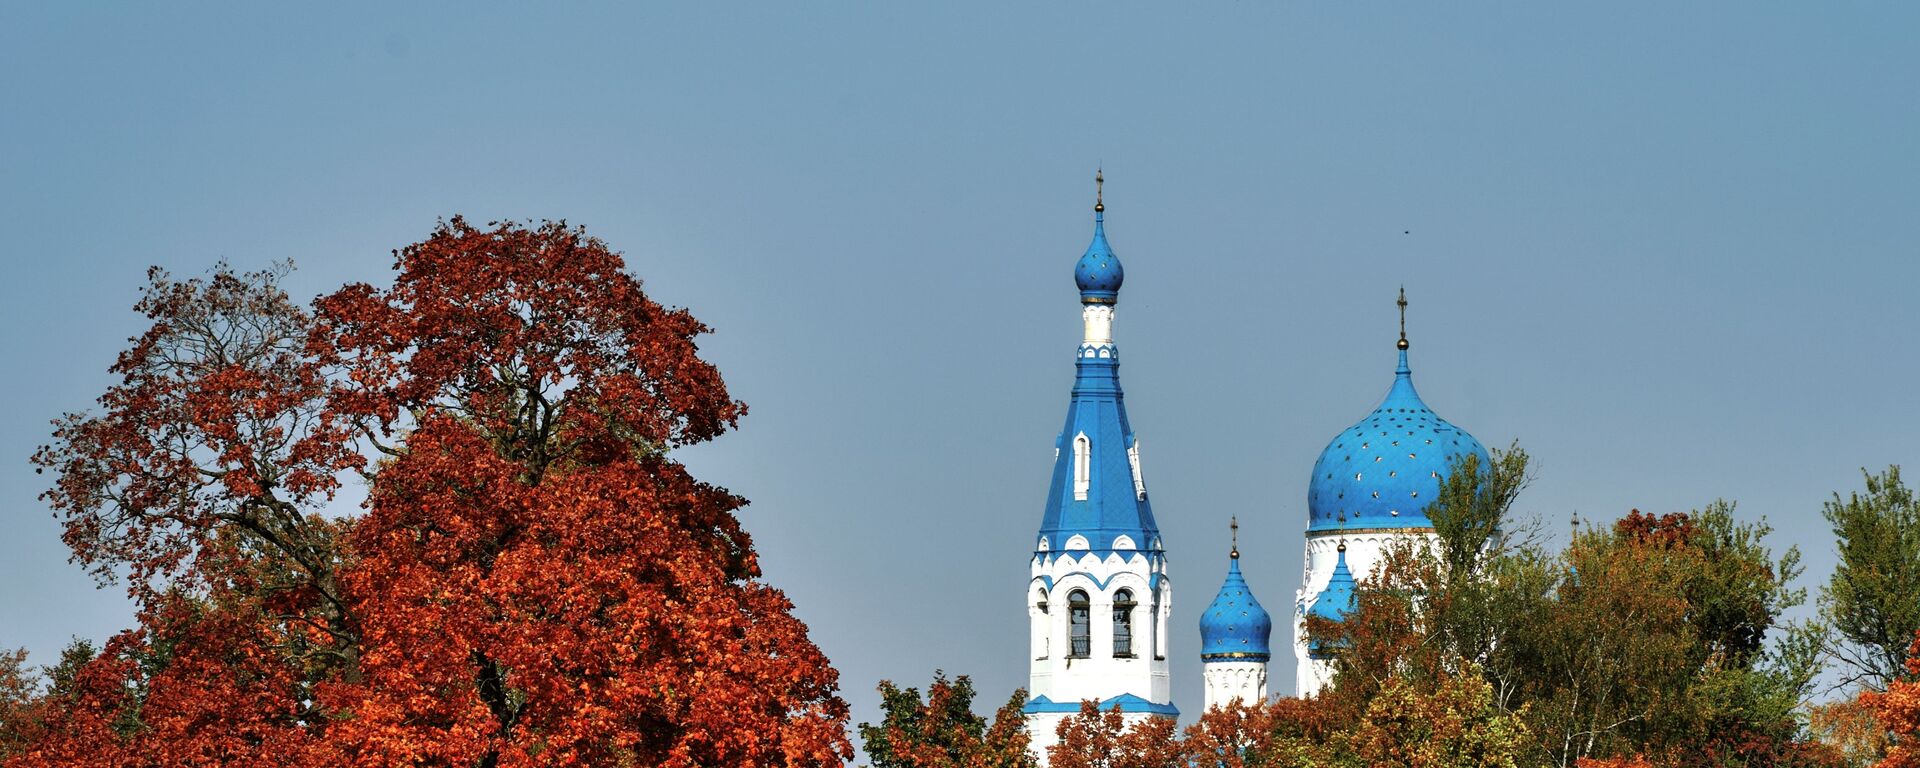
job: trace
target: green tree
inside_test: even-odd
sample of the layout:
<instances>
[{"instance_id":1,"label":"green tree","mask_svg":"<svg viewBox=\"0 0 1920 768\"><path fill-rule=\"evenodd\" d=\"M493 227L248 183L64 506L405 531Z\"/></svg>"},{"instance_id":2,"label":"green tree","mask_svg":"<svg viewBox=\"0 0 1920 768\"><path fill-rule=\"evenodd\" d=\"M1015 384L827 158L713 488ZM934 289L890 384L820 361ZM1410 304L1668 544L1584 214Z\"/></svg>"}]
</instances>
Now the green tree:
<instances>
[{"instance_id":1,"label":"green tree","mask_svg":"<svg viewBox=\"0 0 1920 768\"><path fill-rule=\"evenodd\" d=\"M1428 514L1436 528L1432 539L1406 539L1389 548L1374 571L1362 579L1354 612L1341 622L1307 619L1308 634L1333 653L1334 685L1315 700L1350 724L1363 721L1383 697L1436 697L1454 680L1471 676L1486 682L1489 707L1522 719L1531 735L1520 763L1566 766L1584 758L1626 757L1639 753L1675 765L1820 764L1830 756L1811 746L1796 715L1818 667L1818 634L1811 627L1782 625L1779 616L1805 599L1793 583L1801 571L1797 549L1775 552L1767 546L1768 525L1738 521L1731 503L1717 502L1695 512L1649 515L1634 511L1610 527L1586 530L1561 551L1548 551L1512 520L1512 508L1528 477L1526 453L1511 447L1484 463L1469 457L1455 464Z\"/></svg>"},{"instance_id":2,"label":"green tree","mask_svg":"<svg viewBox=\"0 0 1920 768\"><path fill-rule=\"evenodd\" d=\"M74 689L76 679L82 667L93 659L99 652L92 642L84 638L74 637L63 651L57 663L44 669L47 685L48 696L62 696L70 694Z\"/></svg>"},{"instance_id":3,"label":"green tree","mask_svg":"<svg viewBox=\"0 0 1920 768\"><path fill-rule=\"evenodd\" d=\"M971 711L975 692L969 677L963 675L951 680L938 670L924 698L916 688L901 688L886 680L877 687L882 696L883 721L877 725L863 722L857 726L868 758L874 768L1031 768L1037 763L1030 752L1023 710L1027 692L1018 690L990 721Z\"/></svg>"},{"instance_id":4,"label":"green tree","mask_svg":"<svg viewBox=\"0 0 1920 768\"><path fill-rule=\"evenodd\" d=\"M13 651L0 651L0 761L18 754L31 737L37 717L34 711L40 698L40 681L38 676L26 667L26 651L22 649Z\"/></svg>"},{"instance_id":5,"label":"green tree","mask_svg":"<svg viewBox=\"0 0 1920 768\"><path fill-rule=\"evenodd\" d=\"M1476 667L1468 666L1459 674L1441 679L1431 692L1423 692L1408 681L1391 681L1372 702L1351 736L1353 748L1367 765L1415 768L1516 768L1530 745L1529 733L1519 713L1502 712L1492 701L1492 687L1481 678Z\"/></svg>"},{"instance_id":6,"label":"green tree","mask_svg":"<svg viewBox=\"0 0 1920 768\"><path fill-rule=\"evenodd\" d=\"M1898 465L1877 475L1863 471L1866 491L1850 493L1844 500L1837 492L1821 511L1837 537L1839 562L1821 598L1821 616L1838 636L1828 650L1847 672L1843 682L1881 692L1893 681L1907 679L1906 664L1912 639L1920 627L1920 505L1911 489L1903 483Z\"/></svg>"}]
</instances>

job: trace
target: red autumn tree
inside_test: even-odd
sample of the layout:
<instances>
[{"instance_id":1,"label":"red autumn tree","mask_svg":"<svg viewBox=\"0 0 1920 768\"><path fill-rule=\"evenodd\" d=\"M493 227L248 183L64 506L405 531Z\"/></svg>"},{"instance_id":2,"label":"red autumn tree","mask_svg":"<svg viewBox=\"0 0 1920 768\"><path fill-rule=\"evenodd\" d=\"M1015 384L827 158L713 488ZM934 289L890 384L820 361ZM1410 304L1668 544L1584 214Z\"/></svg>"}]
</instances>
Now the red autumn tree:
<instances>
[{"instance_id":1,"label":"red autumn tree","mask_svg":"<svg viewBox=\"0 0 1920 768\"><path fill-rule=\"evenodd\" d=\"M693 343L707 329L685 312L654 303L605 244L563 224L474 226L457 218L397 254L393 286L352 285L318 301L311 316L288 301L268 274L175 283L159 274L141 307L156 323L115 366L125 379L103 398L104 415L67 417L37 461L60 476L48 498L66 518L75 556L105 574L126 567L141 605L141 627L115 639L55 704L43 753L71 765L120 764L160 754L164 762L311 765L827 765L850 757L835 674L779 592L762 583L750 541L733 514L743 500L692 478L667 452L720 435L744 412ZM366 516L343 522L316 513L347 470L364 469L370 493Z\"/></svg>"},{"instance_id":2,"label":"red autumn tree","mask_svg":"<svg viewBox=\"0 0 1920 768\"><path fill-rule=\"evenodd\" d=\"M739 765L836 763L850 755L836 675L780 593L762 583L749 539L732 513L744 500L693 479L666 451L713 438L734 424L744 407L728 397L718 371L698 357L694 339L706 326L647 298L618 255L580 230L559 224L475 228L456 218L423 242L399 251L391 288L352 285L318 302L320 358L343 372L334 407L376 427L375 444L392 456L376 477L370 507L351 540L359 559L348 585L352 608L367 636L360 683L331 691L356 717L340 726L368 763Z\"/></svg>"},{"instance_id":3,"label":"red autumn tree","mask_svg":"<svg viewBox=\"0 0 1920 768\"><path fill-rule=\"evenodd\" d=\"M251 760L272 750L275 761L299 760L303 752L288 745L321 739L334 716L314 694L320 681L352 678L360 648L338 577L349 556L341 547L342 522L320 514L346 472L366 465L351 443L353 423L328 407L328 374L309 350L312 317L277 286L283 270L237 274L222 264L207 278L180 281L155 268L137 308L151 323L110 368L121 378L98 399L99 413L66 415L55 422L54 443L37 451L33 462L56 477L45 498L63 520L72 555L105 582L124 575L141 627L115 637L98 657L62 659L70 677L42 701L43 729L13 765L117 765L149 755L169 755L180 765ZM221 707L245 720L225 723L212 708Z\"/></svg>"}]
</instances>

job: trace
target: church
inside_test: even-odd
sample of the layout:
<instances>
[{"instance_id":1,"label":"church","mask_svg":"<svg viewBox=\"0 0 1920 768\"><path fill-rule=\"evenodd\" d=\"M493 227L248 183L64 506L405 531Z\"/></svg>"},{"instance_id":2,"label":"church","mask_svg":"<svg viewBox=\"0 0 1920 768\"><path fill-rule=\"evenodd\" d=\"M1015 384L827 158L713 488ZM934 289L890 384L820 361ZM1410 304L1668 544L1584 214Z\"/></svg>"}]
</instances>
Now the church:
<instances>
[{"instance_id":1,"label":"church","mask_svg":"<svg viewBox=\"0 0 1920 768\"><path fill-rule=\"evenodd\" d=\"M1167 558L1141 466L1139 443L1124 409L1114 324L1124 272L1104 230L1103 178L1097 174L1092 242L1074 267L1083 321L1067 415L1056 442L1050 487L1033 551L1025 600L1030 622L1030 698L1025 710L1032 746L1044 762L1059 723L1089 699L1119 710L1131 721L1180 714L1172 703L1169 667L1173 585L1167 575ZM1304 569L1291 616L1297 697L1314 694L1330 682L1331 669L1323 654L1306 640L1302 623L1307 614L1338 620L1353 606L1357 574L1368 574L1392 541L1435 536L1425 512L1452 461L1468 454L1487 460L1487 450L1469 434L1440 418L1422 401L1411 381L1403 290L1396 367L1385 397L1373 411L1329 441L1313 467L1308 490ZM1232 524L1224 580L1198 621L1207 708L1267 698L1273 620L1241 576L1236 520Z\"/></svg>"}]
</instances>

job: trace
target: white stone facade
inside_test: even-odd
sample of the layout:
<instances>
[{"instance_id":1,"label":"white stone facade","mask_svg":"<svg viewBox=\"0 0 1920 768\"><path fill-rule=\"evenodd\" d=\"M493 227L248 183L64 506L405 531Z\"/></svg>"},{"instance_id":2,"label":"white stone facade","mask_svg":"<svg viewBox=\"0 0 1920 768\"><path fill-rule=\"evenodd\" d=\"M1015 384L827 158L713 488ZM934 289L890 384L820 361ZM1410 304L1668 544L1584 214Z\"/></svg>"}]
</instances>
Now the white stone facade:
<instances>
[{"instance_id":1,"label":"white stone facade","mask_svg":"<svg viewBox=\"0 0 1920 768\"><path fill-rule=\"evenodd\" d=\"M1027 601L1030 624L1030 697L1044 697L1063 709L1088 699L1104 701L1130 694L1155 704L1171 704L1167 626L1171 611L1171 585L1165 574L1165 558L1154 541L1150 550L1135 549L1136 543L1122 535L1099 551L1090 550L1084 537L1073 536L1066 551L1042 551L1033 556ZM1045 764L1046 748L1057 741L1055 726L1072 712L1031 712L1029 722L1033 748ZM1072 620L1075 593L1086 596L1087 622L1083 654L1075 653ZM1133 604L1125 620L1131 639L1124 653L1114 643L1121 620L1115 609L1123 591ZM1141 712L1127 715L1130 723L1152 715Z\"/></svg>"},{"instance_id":2,"label":"white stone facade","mask_svg":"<svg viewBox=\"0 0 1920 768\"><path fill-rule=\"evenodd\" d=\"M1268 689L1267 684L1268 665L1267 661L1210 661L1204 664L1205 707L1210 710L1217 707L1224 707L1237 699L1250 706L1265 701Z\"/></svg>"}]
</instances>

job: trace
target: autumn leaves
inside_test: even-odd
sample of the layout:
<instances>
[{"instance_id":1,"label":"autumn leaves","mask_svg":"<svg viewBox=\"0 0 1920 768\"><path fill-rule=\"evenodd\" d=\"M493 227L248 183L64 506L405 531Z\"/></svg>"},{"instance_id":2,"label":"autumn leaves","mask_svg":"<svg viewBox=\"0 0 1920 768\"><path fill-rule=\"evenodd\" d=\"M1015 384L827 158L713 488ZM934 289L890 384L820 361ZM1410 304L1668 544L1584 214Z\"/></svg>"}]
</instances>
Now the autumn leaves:
<instances>
[{"instance_id":1,"label":"autumn leaves","mask_svg":"<svg viewBox=\"0 0 1920 768\"><path fill-rule=\"evenodd\" d=\"M607 245L561 223L471 225L457 217L397 254L390 286L348 285L301 307L279 287L286 270L241 274L220 266L207 278L178 281L156 270L139 308L153 323L113 367L122 380L102 396L100 413L68 415L35 461L56 477L47 499L63 517L75 556L104 577L124 575L141 608L140 623L81 665L76 685L30 702L12 764L500 765L836 765L850 756L836 674L778 591L761 582L750 540L732 513L745 501L691 477L666 451L720 435L745 411L693 344L705 328L689 314L654 303ZM364 512L342 515L326 502L352 478L369 489Z\"/></svg>"}]
</instances>

